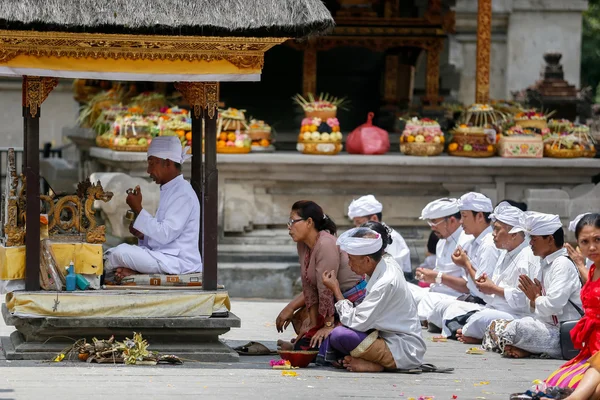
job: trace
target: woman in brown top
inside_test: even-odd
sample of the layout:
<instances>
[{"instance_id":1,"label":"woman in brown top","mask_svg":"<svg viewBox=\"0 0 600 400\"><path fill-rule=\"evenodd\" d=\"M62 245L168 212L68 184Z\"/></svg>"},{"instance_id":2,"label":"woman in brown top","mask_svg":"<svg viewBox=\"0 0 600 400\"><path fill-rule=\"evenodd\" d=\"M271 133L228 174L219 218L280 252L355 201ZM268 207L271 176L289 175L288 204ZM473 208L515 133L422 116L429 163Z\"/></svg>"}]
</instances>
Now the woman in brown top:
<instances>
[{"instance_id":1,"label":"woman in brown top","mask_svg":"<svg viewBox=\"0 0 600 400\"><path fill-rule=\"evenodd\" d=\"M302 292L287 305L278 316L276 322L277 329L280 333L292 322L298 335L293 346L296 350L304 350L316 347L330 334L334 327L335 317L334 299L331 291L323 285L322 278L323 272L333 270L337 272L337 277L343 292L357 285L363 279L352 272L348 265L348 255L338 249L335 236L337 229L335 223L325 214L320 206L311 201L298 201L292 207L288 224L289 234L296 243L301 267ZM283 348L290 348L291 344L280 341L278 344Z\"/></svg>"}]
</instances>

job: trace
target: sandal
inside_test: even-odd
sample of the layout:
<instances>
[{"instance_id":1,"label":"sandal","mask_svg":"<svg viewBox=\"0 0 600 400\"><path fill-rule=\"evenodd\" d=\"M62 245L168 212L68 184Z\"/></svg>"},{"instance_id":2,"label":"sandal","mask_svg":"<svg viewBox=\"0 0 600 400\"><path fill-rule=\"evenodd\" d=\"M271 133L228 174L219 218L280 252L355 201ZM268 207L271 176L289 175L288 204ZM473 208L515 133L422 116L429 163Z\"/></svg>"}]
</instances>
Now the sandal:
<instances>
[{"instance_id":1,"label":"sandal","mask_svg":"<svg viewBox=\"0 0 600 400\"><path fill-rule=\"evenodd\" d=\"M272 351L262 344L260 343L252 341L242 346L239 346L233 349L239 354L242 355L268 355L277 354L277 351Z\"/></svg>"},{"instance_id":2,"label":"sandal","mask_svg":"<svg viewBox=\"0 0 600 400\"><path fill-rule=\"evenodd\" d=\"M454 371L454 368L441 368L429 363L425 364L423 364L419 367L423 372L440 373L448 373Z\"/></svg>"}]
</instances>

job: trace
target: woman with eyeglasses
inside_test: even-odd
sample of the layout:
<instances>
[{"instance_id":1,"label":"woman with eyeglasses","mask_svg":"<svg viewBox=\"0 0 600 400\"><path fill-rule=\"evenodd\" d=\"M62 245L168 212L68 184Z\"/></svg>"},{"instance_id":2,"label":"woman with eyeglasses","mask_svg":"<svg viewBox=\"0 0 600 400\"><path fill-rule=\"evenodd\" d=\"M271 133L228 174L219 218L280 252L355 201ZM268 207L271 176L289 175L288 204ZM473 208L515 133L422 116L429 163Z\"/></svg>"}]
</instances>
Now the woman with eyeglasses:
<instances>
[{"instance_id":1,"label":"woman with eyeglasses","mask_svg":"<svg viewBox=\"0 0 600 400\"><path fill-rule=\"evenodd\" d=\"M312 201L303 200L295 203L292 207L288 224L289 235L296 242L301 270L302 293L297 296L282 310L276 320L277 331L283 332L291 322L298 336L291 342L278 341L278 346L284 349L308 350L319 347L322 342L333 331L335 320L334 294L323 284L322 277L324 271L335 271L342 290L347 294L349 299L354 302L359 301L364 295L366 283L361 276L355 274L348 265L348 257L346 253L341 251L337 245L335 236L337 228L333 220L326 215L320 206Z\"/></svg>"}]
</instances>

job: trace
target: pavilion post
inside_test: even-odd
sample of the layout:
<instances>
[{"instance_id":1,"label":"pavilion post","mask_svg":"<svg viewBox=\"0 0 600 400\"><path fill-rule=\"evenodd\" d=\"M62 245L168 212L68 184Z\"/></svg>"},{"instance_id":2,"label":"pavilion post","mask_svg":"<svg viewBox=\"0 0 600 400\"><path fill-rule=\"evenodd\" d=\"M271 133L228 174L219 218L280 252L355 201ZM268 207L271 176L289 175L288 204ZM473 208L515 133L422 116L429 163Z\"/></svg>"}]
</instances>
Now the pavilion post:
<instances>
[{"instance_id":1,"label":"pavilion post","mask_svg":"<svg viewBox=\"0 0 600 400\"><path fill-rule=\"evenodd\" d=\"M199 247L203 262L203 289L208 290L216 290L217 286L218 203L218 173L216 165L216 139L218 111L218 83L186 82L180 82L175 85L176 89L180 91L191 107L192 123L192 168L191 183L198 197L201 206Z\"/></svg>"},{"instance_id":2,"label":"pavilion post","mask_svg":"<svg viewBox=\"0 0 600 400\"><path fill-rule=\"evenodd\" d=\"M476 103L483 104L489 103L490 98L489 89L490 70L491 34L492 10L492 0L478 0L477 36L476 61Z\"/></svg>"},{"instance_id":3,"label":"pavilion post","mask_svg":"<svg viewBox=\"0 0 600 400\"><path fill-rule=\"evenodd\" d=\"M27 182L26 199L26 232L25 236L26 254L26 291L36 291L40 290L39 276L40 272L40 217L39 152L39 122L41 105L58 82L57 78L48 78L24 76L22 85L24 129L24 167L23 172Z\"/></svg>"},{"instance_id":4,"label":"pavilion post","mask_svg":"<svg viewBox=\"0 0 600 400\"><path fill-rule=\"evenodd\" d=\"M204 256L203 287L206 290L217 290L217 284L218 209L218 174L216 152L219 91L219 84L216 82L205 83L206 109L204 114L205 138L205 175L203 199L204 242L203 251Z\"/></svg>"}]
</instances>

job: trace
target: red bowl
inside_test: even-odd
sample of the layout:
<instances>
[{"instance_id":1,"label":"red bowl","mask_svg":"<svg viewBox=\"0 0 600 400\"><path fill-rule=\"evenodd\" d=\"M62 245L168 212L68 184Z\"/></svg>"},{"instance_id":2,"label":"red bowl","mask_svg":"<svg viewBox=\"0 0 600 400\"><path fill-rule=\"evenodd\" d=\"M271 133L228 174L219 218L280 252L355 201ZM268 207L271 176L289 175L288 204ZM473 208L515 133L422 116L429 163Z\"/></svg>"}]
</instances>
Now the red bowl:
<instances>
[{"instance_id":1,"label":"red bowl","mask_svg":"<svg viewBox=\"0 0 600 400\"><path fill-rule=\"evenodd\" d=\"M304 368L308 366L316 357L319 351L287 351L279 350L278 353L283 360L288 360L293 367Z\"/></svg>"}]
</instances>

